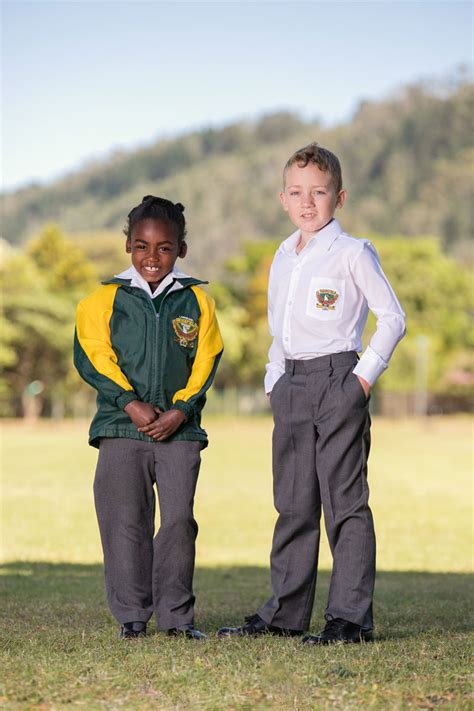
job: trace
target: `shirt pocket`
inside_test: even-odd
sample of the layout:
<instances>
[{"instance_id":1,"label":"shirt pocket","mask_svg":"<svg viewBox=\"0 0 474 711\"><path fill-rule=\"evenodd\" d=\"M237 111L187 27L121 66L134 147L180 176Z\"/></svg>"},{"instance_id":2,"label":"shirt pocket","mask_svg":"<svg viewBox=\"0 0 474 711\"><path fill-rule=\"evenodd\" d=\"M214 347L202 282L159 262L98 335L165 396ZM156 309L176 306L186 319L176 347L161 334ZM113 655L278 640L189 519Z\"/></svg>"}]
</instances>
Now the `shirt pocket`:
<instances>
[{"instance_id":1,"label":"shirt pocket","mask_svg":"<svg viewBox=\"0 0 474 711\"><path fill-rule=\"evenodd\" d=\"M322 276L314 276L311 280L307 296L306 311L306 315L312 318L325 321L332 321L339 320L342 316L344 306L345 292L345 280Z\"/></svg>"}]
</instances>

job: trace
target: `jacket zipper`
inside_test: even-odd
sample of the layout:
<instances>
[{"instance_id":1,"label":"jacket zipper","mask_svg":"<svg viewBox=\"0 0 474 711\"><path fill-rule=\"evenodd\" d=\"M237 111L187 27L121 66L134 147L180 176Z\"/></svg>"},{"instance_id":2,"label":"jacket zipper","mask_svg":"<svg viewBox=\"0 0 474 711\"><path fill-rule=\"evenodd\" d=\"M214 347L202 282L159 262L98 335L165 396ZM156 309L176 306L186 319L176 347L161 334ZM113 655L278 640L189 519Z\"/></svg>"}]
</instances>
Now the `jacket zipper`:
<instances>
[{"instance_id":1,"label":"jacket zipper","mask_svg":"<svg viewBox=\"0 0 474 711\"><path fill-rule=\"evenodd\" d=\"M159 359L162 369L164 358L164 353L166 337L165 333L159 333L163 331L162 323L164 322L161 316L163 305L168 296L172 292L172 288L170 288L163 297L160 304L158 312L155 311L154 327L156 340L154 338L154 353L157 354L160 343L159 335L162 335ZM153 402L158 406L160 406L160 399L163 394L159 388L159 384L162 378L156 377L152 393L153 397ZM176 289L173 291L177 291L187 287L180 286L180 289ZM158 370L155 366L154 373ZM158 358L156 354L154 358Z\"/></svg>"},{"instance_id":2,"label":"jacket zipper","mask_svg":"<svg viewBox=\"0 0 474 711\"><path fill-rule=\"evenodd\" d=\"M161 313L165 301L170 293L187 288L194 284L184 286L180 284L180 289L168 290L161 301L158 312L157 313L151 299L148 295L149 308L153 309L153 321L152 325L153 331L152 373L152 385L150 394L151 403L155 406L160 406L160 400L162 393L159 388L159 383L161 379L158 376L158 364L161 371L164 360L165 338L166 334L162 334L160 356L158 360L158 348L160 344L159 336L161 331L163 331ZM198 284L203 282L196 282Z\"/></svg>"}]
</instances>

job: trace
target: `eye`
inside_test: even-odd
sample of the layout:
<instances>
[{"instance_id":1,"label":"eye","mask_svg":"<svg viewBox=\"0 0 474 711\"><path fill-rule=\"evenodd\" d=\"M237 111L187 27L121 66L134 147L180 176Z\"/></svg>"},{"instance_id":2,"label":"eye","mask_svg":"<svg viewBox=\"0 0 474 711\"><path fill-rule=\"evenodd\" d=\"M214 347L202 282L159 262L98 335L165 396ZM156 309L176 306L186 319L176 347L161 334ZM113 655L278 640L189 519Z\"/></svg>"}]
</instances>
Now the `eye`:
<instances>
[{"instance_id":1,"label":"eye","mask_svg":"<svg viewBox=\"0 0 474 711\"><path fill-rule=\"evenodd\" d=\"M314 192L317 194L315 195L325 195L325 192L323 191L318 190Z\"/></svg>"},{"instance_id":2,"label":"eye","mask_svg":"<svg viewBox=\"0 0 474 711\"><path fill-rule=\"evenodd\" d=\"M141 245L141 244L139 245L134 245L134 250L138 251L139 250L143 250L145 249L145 245Z\"/></svg>"},{"instance_id":3,"label":"eye","mask_svg":"<svg viewBox=\"0 0 474 711\"><path fill-rule=\"evenodd\" d=\"M291 191L290 194L290 196L295 196L299 195L299 192L297 191Z\"/></svg>"},{"instance_id":4,"label":"eye","mask_svg":"<svg viewBox=\"0 0 474 711\"><path fill-rule=\"evenodd\" d=\"M170 248L166 247L161 247L160 250L162 252L167 252L171 251Z\"/></svg>"}]
</instances>

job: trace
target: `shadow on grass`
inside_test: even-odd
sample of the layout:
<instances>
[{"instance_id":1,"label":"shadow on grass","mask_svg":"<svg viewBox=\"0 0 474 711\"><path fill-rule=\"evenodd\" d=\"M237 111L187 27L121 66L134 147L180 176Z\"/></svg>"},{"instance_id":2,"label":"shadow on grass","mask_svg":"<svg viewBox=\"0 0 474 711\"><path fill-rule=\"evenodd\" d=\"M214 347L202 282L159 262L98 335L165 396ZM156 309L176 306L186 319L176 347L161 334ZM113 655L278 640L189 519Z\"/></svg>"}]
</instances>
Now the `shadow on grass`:
<instances>
[{"instance_id":1,"label":"shadow on grass","mask_svg":"<svg viewBox=\"0 0 474 711\"><path fill-rule=\"evenodd\" d=\"M68 618L71 622L101 626L113 624L106 605L103 587L103 569L101 564L77 564L15 561L0 566L1 616L8 620L21 617L23 621L30 620L34 627L47 611L49 620ZM473 591L473 579L466 573L445 573L381 571L377 574L375 612L378 639L396 639L415 636L428 632L466 632L472 628L469 622L469 604ZM209 631L225 624L239 624L245 615L253 613L270 593L268 568L255 566L199 567L195 573L196 613L197 621L202 628ZM312 627L319 628L322 623L330 575L329 571L320 571L318 578L317 594Z\"/></svg>"}]
</instances>

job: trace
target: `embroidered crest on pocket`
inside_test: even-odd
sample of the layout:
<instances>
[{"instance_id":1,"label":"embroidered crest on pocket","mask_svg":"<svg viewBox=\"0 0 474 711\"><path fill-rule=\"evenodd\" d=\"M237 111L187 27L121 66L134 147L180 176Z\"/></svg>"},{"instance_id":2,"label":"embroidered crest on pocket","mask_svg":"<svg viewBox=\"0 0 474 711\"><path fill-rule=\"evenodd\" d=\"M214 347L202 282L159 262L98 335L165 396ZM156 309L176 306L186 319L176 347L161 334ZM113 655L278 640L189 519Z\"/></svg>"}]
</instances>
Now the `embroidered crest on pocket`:
<instances>
[{"instance_id":1,"label":"embroidered crest on pocket","mask_svg":"<svg viewBox=\"0 0 474 711\"><path fill-rule=\"evenodd\" d=\"M319 289L316 293L316 300L317 298L316 308L326 310L335 310L335 304L339 296L338 292L334 290L328 289Z\"/></svg>"},{"instance_id":2,"label":"embroidered crest on pocket","mask_svg":"<svg viewBox=\"0 0 474 711\"><path fill-rule=\"evenodd\" d=\"M337 278L321 275L319 276L313 276L308 286L306 308L306 315L320 321L329 321L333 322L341 319L344 310L345 292L345 280Z\"/></svg>"},{"instance_id":3,"label":"embroidered crest on pocket","mask_svg":"<svg viewBox=\"0 0 474 711\"><path fill-rule=\"evenodd\" d=\"M191 318L183 316L180 316L172 320L173 329L175 333L175 339L179 344L181 346L188 348L192 348L198 334L198 326L195 321Z\"/></svg>"}]
</instances>

